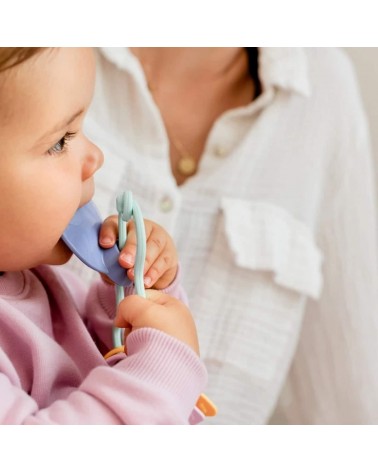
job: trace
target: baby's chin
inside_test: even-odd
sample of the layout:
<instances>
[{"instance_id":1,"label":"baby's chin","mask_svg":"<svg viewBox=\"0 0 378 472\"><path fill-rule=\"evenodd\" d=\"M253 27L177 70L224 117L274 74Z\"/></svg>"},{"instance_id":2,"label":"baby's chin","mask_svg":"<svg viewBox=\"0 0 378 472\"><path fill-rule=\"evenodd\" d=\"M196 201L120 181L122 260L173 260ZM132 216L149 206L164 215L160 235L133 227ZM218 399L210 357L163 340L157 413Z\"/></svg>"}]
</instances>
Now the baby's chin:
<instances>
[{"instance_id":1,"label":"baby's chin","mask_svg":"<svg viewBox=\"0 0 378 472\"><path fill-rule=\"evenodd\" d=\"M3 260L3 264L0 268L0 272L12 272L26 270L34 268L40 265L62 265L68 262L72 256L72 252L61 239L48 253L46 252L42 255L37 253L35 254L28 254L23 258L19 257L7 262Z\"/></svg>"}]
</instances>

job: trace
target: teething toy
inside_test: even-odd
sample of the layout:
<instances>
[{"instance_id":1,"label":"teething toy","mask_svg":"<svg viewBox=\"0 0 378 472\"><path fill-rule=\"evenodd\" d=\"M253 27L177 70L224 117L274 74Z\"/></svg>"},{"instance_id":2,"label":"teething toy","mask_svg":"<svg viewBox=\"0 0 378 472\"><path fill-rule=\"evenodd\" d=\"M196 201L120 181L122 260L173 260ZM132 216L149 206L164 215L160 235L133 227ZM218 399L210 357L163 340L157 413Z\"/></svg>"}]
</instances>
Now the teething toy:
<instances>
[{"instance_id":1,"label":"teething toy","mask_svg":"<svg viewBox=\"0 0 378 472\"><path fill-rule=\"evenodd\" d=\"M125 270L118 264L119 250L116 245L108 249L104 249L99 246L98 237L100 228L103 220L92 200L90 202L78 209L64 232L62 238L65 243L72 251L84 264L97 271L105 274L115 283L122 286L129 286L132 282L127 278Z\"/></svg>"},{"instance_id":2,"label":"teething toy","mask_svg":"<svg viewBox=\"0 0 378 472\"><path fill-rule=\"evenodd\" d=\"M134 270L134 280L135 290L137 294L145 298L145 291L143 277L143 272L146 253L146 240L144 223L142 214L138 204L133 199L131 192L125 192L116 198L116 205L118 213L118 227L119 231L118 246L119 252L126 243L127 235L127 227L126 223L132 218L134 219L137 239L137 245ZM113 329L113 344L116 349L122 346L122 329L115 327ZM120 284L116 284L116 300L117 306L124 297L124 287Z\"/></svg>"},{"instance_id":3,"label":"teething toy","mask_svg":"<svg viewBox=\"0 0 378 472\"><path fill-rule=\"evenodd\" d=\"M98 240L100 228L103 221L93 201L78 209L63 234L62 239L77 257L85 264L95 270L108 276L116 285L116 298L117 306L124 297L124 287L130 286L132 282L127 278L125 269L121 267L118 261L119 254L127 239L127 221L133 218L135 223L137 239L137 247L134 271L135 275L134 280L136 294L145 297L145 292L143 280L143 271L146 252L146 241L144 224L142 214L138 204L133 199L131 192L125 192L117 197L116 202L118 214L118 224L119 234L118 245L105 249L99 245ZM113 331L113 340L114 348L120 348L122 344L122 330L114 326Z\"/></svg>"},{"instance_id":4,"label":"teething toy","mask_svg":"<svg viewBox=\"0 0 378 472\"><path fill-rule=\"evenodd\" d=\"M108 276L116 285L116 300L117 306L124 297L124 288L133 284L126 275L126 270L119 265L118 260L119 255L127 239L127 222L133 218L135 224L137 239L137 246L134 270L134 280L135 290L138 295L145 297L145 291L143 279L143 272L146 253L146 238L143 217L138 204L133 199L131 192L125 192L117 197L116 204L118 215L118 248L115 244L112 248L102 249L98 242L99 232L103 221L95 205L92 201L78 209L62 236L63 241L82 262L91 268ZM105 355L105 359L124 351L123 340L123 330L113 326L113 344L114 348ZM196 408L206 416L215 416L217 407L202 393L196 403Z\"/></svg>"}]
</instances>

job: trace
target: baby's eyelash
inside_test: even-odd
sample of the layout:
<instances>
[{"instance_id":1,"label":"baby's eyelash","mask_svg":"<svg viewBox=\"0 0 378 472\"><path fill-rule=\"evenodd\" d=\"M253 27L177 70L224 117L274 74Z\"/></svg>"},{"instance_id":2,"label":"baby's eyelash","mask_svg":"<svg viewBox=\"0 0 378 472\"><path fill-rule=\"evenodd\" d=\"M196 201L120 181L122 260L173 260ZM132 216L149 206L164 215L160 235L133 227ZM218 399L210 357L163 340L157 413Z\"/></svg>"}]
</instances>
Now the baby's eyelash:
<instances>
[{"instance_id":1,"label":"baby's eyelash","mask_svg":"<svg viewBox=\"0 0 378 472\"><path fill-rule=\"evenodd\" d=\"M62 154L66 151L68 142L76 135L76 132L74 133L67 132L59 141L46 152L50 155Z\"/></svg>"}]
</instances>

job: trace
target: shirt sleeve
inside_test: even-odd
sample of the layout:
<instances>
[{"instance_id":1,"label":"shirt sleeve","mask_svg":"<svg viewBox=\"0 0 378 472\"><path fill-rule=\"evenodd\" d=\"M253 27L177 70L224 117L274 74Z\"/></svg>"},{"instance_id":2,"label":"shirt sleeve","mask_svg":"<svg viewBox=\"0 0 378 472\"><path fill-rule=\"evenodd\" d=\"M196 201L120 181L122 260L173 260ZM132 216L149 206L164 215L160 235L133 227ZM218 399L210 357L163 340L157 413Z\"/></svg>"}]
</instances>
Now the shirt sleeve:
<instances>
[{"instance_id":1,"label":"shirt sleeve","mask_svg":"<svg viewBox=\"0 0 378 472\"><path fill-rule=\"evenodd\" d=\"M127 339L127 356L123 353L114 356L116 361L109 363L96 361L88 375L84 376L77 387L62 385L60 399L53 400L47 407L41 407L21 383L15 367L5 351L0 348L0 424L192 424L194 407L207 382L207 373L203 362L191 348L182 342L158 330L150 328L143 328L131 333ZM99 281L95 282L87 298L86 304L82 303L84 289L74 276L64 271L63 277L56 278L55 272L50 274L50 282L59 293L64 288L65 298L76 306L75 313L80 313L84 320L105 320L102 329L109 323L108 333L111 338L112 317L115 311L114 287ZM70 373L62 371L58 380L64 384L64 376ZM58 286L57 280L64 281L63 287ZM104 306L109 311L104 313Z\"/></svg>"},{"instance_id":2,"label":"shirt sleeve","mask_svg":"<svg viewBox=\"0 0 378 472\"><path fill-rule=\"evenodd\" d=\"M17 387L6 375L0 373L0 389L1 393L0 412L0 424L188 424L195 403L205 385L207 378L205 367L193 350L181 342L159 331L148 328L143 328L130 334L127 343L128 355L123 357L114 367L100 366L93 369L78 388L73 390L66 399L55 401L46 408L40 409L35 401L21 387Z\"/></svg>"},{"instance_id":3,"label":"shirt sleeve","mask_svg":"<svg viewBox=\"0 0 378 472\"><path fill-rule=\"evenodd\" d=\"M342 161L339 165L343 171L334 169L330 179L333 183L334 195L326 200L327 208L322 216L319 234L319 245L324 255L323 275L324 279L324 289L320 300L308 302L298 349L285 388L275 415L275 421L294 424L378 424L378 315L377 222L376 193L368 133L365 121L361 120L363 126L359 126L358 132L351 132L342 148Z\"/></svg>"}]
</instances>

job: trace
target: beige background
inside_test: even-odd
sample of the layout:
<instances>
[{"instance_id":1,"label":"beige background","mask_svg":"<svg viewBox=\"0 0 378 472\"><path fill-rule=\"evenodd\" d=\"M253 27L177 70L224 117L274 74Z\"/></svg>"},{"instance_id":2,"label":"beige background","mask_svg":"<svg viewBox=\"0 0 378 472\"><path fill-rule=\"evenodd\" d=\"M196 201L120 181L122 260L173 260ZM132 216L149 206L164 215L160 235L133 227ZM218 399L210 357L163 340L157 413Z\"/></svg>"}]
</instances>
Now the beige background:
<instances>
[{"instance_id":1,"label":"beige background","mask_svg":"<svg viewBox=\"0 0 378 472\"><path fill-rule=\"evenodd\" d=\"M377 187L378 185L378 48L372 48L345 48L344 49L352 59L357 75L359 81L361 94L363 99L366 111L369 119L372 143L374 159L376 165L377 175Z\"/></svg>"}]
</instances>

